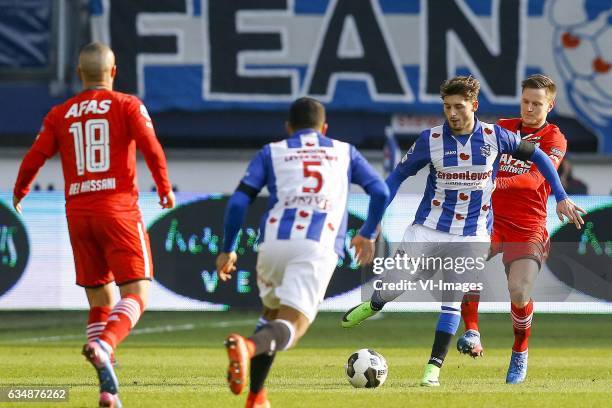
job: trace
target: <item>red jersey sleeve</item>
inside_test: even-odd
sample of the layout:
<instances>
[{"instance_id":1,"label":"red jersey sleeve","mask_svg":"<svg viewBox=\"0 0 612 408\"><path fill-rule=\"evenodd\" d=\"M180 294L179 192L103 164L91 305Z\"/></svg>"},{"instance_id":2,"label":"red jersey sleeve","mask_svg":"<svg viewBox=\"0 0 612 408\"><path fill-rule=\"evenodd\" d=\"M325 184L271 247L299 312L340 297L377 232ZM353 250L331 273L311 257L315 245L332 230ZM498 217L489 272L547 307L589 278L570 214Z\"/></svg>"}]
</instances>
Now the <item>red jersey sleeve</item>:
<instances>
[{"instance_id":1,"label":"red jersey sleeve","mask_svg":"<svg viewBox=\"0 0 612 408\"><path fill-rule=\"evenodd\" d=\"M39 152L43 154L48 158L54 156L57 152L59 148L55 127L55 110L51 110L47 115L31 149Z\"/></svg>"},{"instance_id":2,"label":"red jersey sleeve","mask_svg":"<svg viewBox=\"0 0 612 408\"><path fill-rule=\"evenodd\" d=\"M566 153L567 149L567 141L563 134L561 133L559 129L555 127L551 133L550 137L540 143L540 149L544 151L549 157L553 162L554 165L557 170Z\"/></svg>"},{"instance_id":3,"label":"red jersey sleeve","mask_svg":"<svg viewBox=\"0 0 612 408\"><path fill-rule=\"evenodd\" d=\"M127 110L128 120L130 132L133 136L137 146L142 153L155 181L159 196L162 197L168 194L172 188L168 177L167 164L164 152L156 136L151 119L144 104L137 98L133 96L130 100Z\"/></svg>"},{"instance_id":4,"label":"red jersey sleeve","mask_svg":"<svg viewBox=\"0 0 612 408\"><path fill-rule=\"evenodd\" d=\"M496 183L496 188L501 190L510 188L517 189L537 189L545 180L544 176L540 173L536 165L534 163L528 173L510 177L499 178ZM558 128L554 127L549 135L541 141L539 147L544 153L548 155L556 169L558 168L567 150L567 142L565 138Z\"/></svg>"},{"instance_id":5,"label":"red jersey sleeve","mask_svg":"<svg viewBox=\"0 0 612 408\"><path fill-rule=\"evenodd\" d=\"M41 167L42 167L47 159L55 155L59 148L56 137L53 120L54 115L52 110L45 118L42 126L31 148L24 157L20 166L14 188L14 196L21 200L29 192L31 183L32 183Z\"/></svg>"}]
</instances>

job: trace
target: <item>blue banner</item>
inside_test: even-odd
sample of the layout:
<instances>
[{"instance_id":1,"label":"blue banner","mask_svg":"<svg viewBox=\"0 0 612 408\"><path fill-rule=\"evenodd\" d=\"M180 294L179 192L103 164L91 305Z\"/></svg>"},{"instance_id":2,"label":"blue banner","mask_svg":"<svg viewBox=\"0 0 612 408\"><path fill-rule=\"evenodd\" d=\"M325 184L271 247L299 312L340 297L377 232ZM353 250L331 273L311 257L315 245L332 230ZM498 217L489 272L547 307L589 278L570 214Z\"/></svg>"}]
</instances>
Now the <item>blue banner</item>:
<instances>
[{"instance_id":1,"label":"blue banner","mask_svg":"<svg viewBox=\"0 0 612 408\"><path fill-rule=\"evenodd\" d=\"M608 0L503 0L407 0L402 2L387 0L235 0L148 1L91 0L93 38L111 43L121 69L116 84L118 89L140 95L153 112L172 110L202 111L235 109L284 111L289 102L304 94L319 98L332 110L428 114L440 112L439 88L442 81L457 74L472 74L481 81L480 111L486 114L504 114L517 111L521 93L521 81L529 74L542 72L552 77L560 85L555 110L557 114L576 118L599 135L601 147L612 130L612 3ZM612 141L601 149L612 151Z\"/></svg>"},{"instance_id":2,"label":"blue banner","mask_svg":"<svg viewBox=\"0 0 612 408\"><path fill-rule=\"evenodd\" d=\"M52 15L52 2L47 0L0 0L0 69L5 68L47 68L50 63L50 50Z\"/></svg>"}]
</instances>

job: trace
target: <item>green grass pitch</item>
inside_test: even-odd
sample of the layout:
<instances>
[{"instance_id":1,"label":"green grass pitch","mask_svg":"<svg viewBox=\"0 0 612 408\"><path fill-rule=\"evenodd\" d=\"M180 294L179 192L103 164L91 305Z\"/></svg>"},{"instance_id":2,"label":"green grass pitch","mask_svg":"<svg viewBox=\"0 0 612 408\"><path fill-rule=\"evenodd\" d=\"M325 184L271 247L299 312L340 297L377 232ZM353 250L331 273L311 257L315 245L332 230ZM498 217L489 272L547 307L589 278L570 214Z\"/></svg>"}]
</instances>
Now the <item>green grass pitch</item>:
<instances>
[{"instance_id":1,"label":"green grass pitch","mask_svg":"<svg viewBox=\"0 0 612 408\"><path fill-rule=\"evenodd\" d=\"M484 359L474 360L451 349L441 375L442 386L438 389L422 388L418 384L430 350L437 314L388 313L355 329L342 329L339 325L340 314L322 313L297 349L278 355L267 385L273 407L556 407L612 407L612 315L536 315L530 345L529 375L525 384L510 387L504 383L512 339L510 316L502 314L483 314L480 319L485 355ZM243 407L245 396L237 397L229 393L224 378L226 360L223 339L230 331L250 334L258 316L254 313L148 312L143 317L132 336L122 344L117 353L120 366L117 370L124 407ZM0 317L0 386L58 385L70 387L69 403L0 403L0 407L91 407L97 404L97 381L93 370L79 353L84 340L85 312L1 312ZM352 352L363 347L373 348L385 356L389 365L389 375L385 384L376 390L352 389L345 377L342 366Z\"/></svg>"}]
</instances>

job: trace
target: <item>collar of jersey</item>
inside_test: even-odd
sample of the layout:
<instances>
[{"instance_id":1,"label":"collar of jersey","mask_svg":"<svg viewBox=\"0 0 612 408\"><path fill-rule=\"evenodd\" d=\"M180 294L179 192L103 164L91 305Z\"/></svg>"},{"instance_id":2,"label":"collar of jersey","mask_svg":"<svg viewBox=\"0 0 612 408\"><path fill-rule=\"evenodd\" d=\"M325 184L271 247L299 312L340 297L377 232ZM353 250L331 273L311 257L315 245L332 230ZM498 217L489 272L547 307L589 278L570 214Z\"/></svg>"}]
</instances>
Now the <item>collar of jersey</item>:
<instances>
[{"instance_id":1,"label":"collar of jersey","mask_svg":"<svg viewBox=\"0 0 612 408\"><path fill-rule=\"evenodd\" d=\"M303 135L306 134L314 133L321 137L326 137L317 131L311 128L307 128L309 129L301 129L293 133L289 138L298 138Z\"/></svg>"},{"instance_id":2,"label":"collar of jersey","mask_svg":"<svg viewBox=\"0 0 612 408\"><path fill-rule=\"evenodd\" d=\"M453 135L448 124L448 121L445 121L443 127L443 137L450 137L454 139L458 142L465 146L470 139L472 135L477 133L482 132L482 127L481 123L477 117L475 117L475 121L473 131L469 134L459 135L457 136Z\"/></svg>"}]
</instances>

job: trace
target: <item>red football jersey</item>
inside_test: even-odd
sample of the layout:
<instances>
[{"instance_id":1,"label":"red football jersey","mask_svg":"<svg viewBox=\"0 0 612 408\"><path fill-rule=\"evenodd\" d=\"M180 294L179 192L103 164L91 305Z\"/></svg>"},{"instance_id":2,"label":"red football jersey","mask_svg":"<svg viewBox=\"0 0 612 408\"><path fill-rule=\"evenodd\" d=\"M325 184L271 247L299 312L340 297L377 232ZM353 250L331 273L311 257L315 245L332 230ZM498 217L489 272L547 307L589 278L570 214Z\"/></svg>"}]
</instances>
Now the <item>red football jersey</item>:
<instances>
[{"instance_id":1,"label":"red football jersey","mask_svg":"<svg viewBox=\"0 0 612 408\"><path fill-rule=\"evenodd\" d=\"M508 154L503 154L500 159L497 177L496 188L492 196L494 220L500 219L517 224L532 223L545 223L547 214L546 207L548 197L552 188L539 171L536 165L529 161L524 162L516 159ZM525 128L521 126L521 119L500 119L497 124L508 130L519 133L522 139L534 143L549 156L556 168L558 168L566 152L567 146L567 140L556 125L546 123L541 129Z\"/></svg>"},{"instance_id":2,"label":"red football jersey","mask_svg":"<svg viewBox=\"0 0 612 408\"><path fill-rule=\"evenodd\" d=\"M160 197L170 193L171 187L168 179L166 161L163 151L156 137L150 117L145 107L137 97L104 89L88 89L50 110L44 120L43 125L30 151L24 159L15 187L15 195L20 198L26 194L36 173L46 158L50 158L59 151L65 183L66 210L68 215L86 214L93 215L132 216L140 214L137 203L138 195L136 172L136 147L142 152L155 181Z\"/></svg>"}]
</instances>

